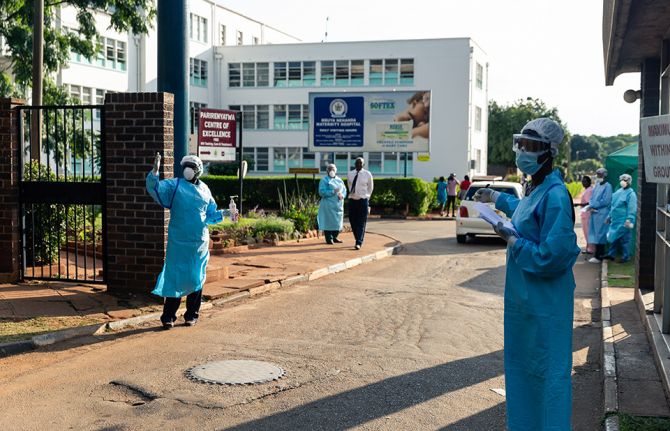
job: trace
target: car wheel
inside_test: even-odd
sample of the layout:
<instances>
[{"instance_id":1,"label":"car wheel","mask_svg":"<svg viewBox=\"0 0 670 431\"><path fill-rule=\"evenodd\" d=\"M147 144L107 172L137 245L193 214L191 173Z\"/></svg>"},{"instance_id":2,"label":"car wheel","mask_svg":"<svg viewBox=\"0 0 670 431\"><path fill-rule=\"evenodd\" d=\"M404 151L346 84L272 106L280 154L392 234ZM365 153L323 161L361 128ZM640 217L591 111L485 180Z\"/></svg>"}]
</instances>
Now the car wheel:
<instances>
[{"instance_id":1,"label":"car wheel","mask_svg":"<svg viewBox=\"0 0 670 431\"><path fill-rule=\"evenodd\" d=\"M456 235L456 237L457 243L462 244L466 243L467 236L465 235Z\"/></svg>"}]
</instances>

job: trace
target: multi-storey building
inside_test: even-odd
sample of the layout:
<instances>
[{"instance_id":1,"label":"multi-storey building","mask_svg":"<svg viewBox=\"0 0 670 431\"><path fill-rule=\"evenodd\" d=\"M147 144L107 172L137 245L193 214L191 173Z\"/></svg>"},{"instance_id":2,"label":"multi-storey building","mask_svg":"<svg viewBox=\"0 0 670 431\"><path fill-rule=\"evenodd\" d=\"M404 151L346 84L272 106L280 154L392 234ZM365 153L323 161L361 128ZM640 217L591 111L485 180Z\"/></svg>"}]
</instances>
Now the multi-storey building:
<instances>
[{"instance_id":1,"label":"multi-storey building","mask_svg":"<svg viewBox=\"0 0 670 431\"><path fill-rule=\"evenodd\" d=\"M341 172L347 170L358 155L364 156L372 173L383 176L416 176L428 179L453 172L460 176L486 173L487 146L488 65L484 51L470 38L326 43L300 43L299 39L270 26L225 8L220 0L191 0L189 4L190 102L193 121L202 107L237 109L243 112L245 157L253 159L251 174L267 175L287 173L290 167L318 167L324 170L326 163L334 162ZM430 153L381 151L365 152L348 151L332 152L308 151L309 94L319 92L363 92L372 93L430 91ZM95 59L88 59L72 53L69 65L57 73L56 82L68 87L72 95L86 104L100 104L108 91L156 91L157 36L155 27L146 35L122 34L111 29L109 15L97 13L96 18L103 49ZM59 12L58 24L65 31L78 31L75 10L65 6Z\"/></svg>"}]
</instances>

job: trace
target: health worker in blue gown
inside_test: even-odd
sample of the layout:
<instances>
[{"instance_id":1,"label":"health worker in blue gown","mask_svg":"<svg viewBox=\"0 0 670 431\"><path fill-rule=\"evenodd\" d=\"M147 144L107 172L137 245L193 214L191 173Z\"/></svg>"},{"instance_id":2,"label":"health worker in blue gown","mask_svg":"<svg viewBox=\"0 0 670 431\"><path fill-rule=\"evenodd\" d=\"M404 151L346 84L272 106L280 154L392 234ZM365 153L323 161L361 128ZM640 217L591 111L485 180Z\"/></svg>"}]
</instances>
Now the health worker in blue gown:
<instances>
[{"instance_id":1,"label":"health worker in blue gown","mask_svg":"<svg viewBox=\"0 0 670 431\"><path fill-rule=\"evenodd\" d=\"M512 136L518 169L532 177L522 199L487 188L479 189L474 198L481 202L494 202L496 208L511 217L513 228L509 228L500 223L495 228L496 233L507 241L507 258L504 307L504 351L507 421L507 429L514 431L571 431L571 383L573 306L575 283L572 269L580 250L576 242L573 203L559 171L553 169L553 162L564 136L563 130L559 124L549 118L538 118L527 123L520 133Z\"/></svg>"},{"instance_id":2,"label":"health worker in blue gown","mask_svg":"<svg viewBox=\"0 0 670 431\"><path fill-rule=\"evenodd\" d=\"M614 260L619 252L621 253L621 264L630 260L630 244L637 213L637 197L635 191L631 188L632 178L629 174L622 174L619 178L621 187L612 196L611 208L606 221L609 226L607 237L609 248L607 259Z\"/></svg>"},{"instance_id":3,"label":"health worker in blue gown","mask_svg":"<svg viewBox=\"0 0 670 431\"><path fill-rule=\"evenodd\" d=\"M339 234L343 227L343 212L344 199L346 196L346 187L344 183L336 174L337 170L334 164L327 165L327 175L322 178L319 184L319 194L321 198L317 216L318 228L324 232L326 244L341 243L344 242L338 238Z\"/></svg>"},{"instance_id":4,"label":"health worker in blue gown","mask_svg":"<svg viewBox=\"0 0 670 431\"><path fill-rule=\"evenodd\" d=\"M235 221L237 214L230 214L230 210L217 210L217 205L207 185L199 179L204 166L198 157L189 154L180 161L183 168L183 178L160 180L159 175L161 156L157 153L153 169L148 175L146 181L147 191L158 204L170 210L167 249L163 269L158 277L156 285L152 293L165 298L161 321L165 330L173 327L182 296L186 296L185 324L190 327L197 322L202 298L202 288L206 278L206 269L209 258L209 234L207 225L221 222L225 216L231 216Z\"/></svg>"},{"instance_id":5,"label":"health worker in blue gown","mask_svg":"<svg viewBox=\"0 0 670 431\"><path fill-rule=\"evenodd\" d=\"M595 255L588 261L592 263L599 263L606 257L607 237L608 227L606 223L610 209L612 200L612 186L606 181L608 173L605 168L599 168L596 172L596 182L587 209L590 213L589 230L589 235L588 242L596 245Z\"/></svg>"}]
</instances>

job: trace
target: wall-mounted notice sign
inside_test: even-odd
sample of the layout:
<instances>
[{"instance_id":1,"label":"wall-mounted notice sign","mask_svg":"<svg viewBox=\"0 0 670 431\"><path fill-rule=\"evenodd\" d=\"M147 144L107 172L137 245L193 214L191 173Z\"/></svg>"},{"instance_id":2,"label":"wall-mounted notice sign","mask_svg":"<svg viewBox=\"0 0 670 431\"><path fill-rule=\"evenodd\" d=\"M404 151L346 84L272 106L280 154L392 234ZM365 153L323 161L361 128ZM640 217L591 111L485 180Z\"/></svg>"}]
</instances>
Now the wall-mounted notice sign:
<instances>
[{"instance_id":1,"label":"wall-mounted notice sign","mask_svg":"<svg viewBox=\"0 0 670 431\"><path fill-rule=\"evenodd\" d=\"M236 111L202 108L199 114L198 145L198 154L202 161L235 161L237 134Z\"/></svg>"}]
</instances>

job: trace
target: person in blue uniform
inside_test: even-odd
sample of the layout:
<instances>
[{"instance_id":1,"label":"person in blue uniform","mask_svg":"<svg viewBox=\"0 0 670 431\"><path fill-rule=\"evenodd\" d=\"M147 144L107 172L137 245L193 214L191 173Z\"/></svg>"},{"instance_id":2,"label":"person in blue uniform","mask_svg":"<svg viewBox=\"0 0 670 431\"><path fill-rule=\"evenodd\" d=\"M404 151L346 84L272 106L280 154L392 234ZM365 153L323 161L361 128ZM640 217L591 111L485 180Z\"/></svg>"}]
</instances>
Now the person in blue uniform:
<instances>
[{"instance_id":1,"label":"person in blue uniform","mask_svg":"<svg viewBox=\"0 0 670 431\"><path fill-rule=\"evenodd\" d=\"M445 215L445 207L447 200L447 183L444 176L440 176L438 182L436 186L437 198L438 203L440 206L440 215L443 216Z\"/></svg>"},{"instance_id":2,"label":"person in blue uniform","mask_svg":"<svg viewBox=\"0 0 670 431\"><path fill-rule=\"evenodd\" d=\"M346 196L346 187L343 181L336 176L337 169L334 164L327 165L327 175L321 179L319 186L319 194L321 198L317 216L318 228L324 232L325 239L327 244L342 243L338 236L343 227L343 212L344 199Z\"/></svg>"},{"instance_id":3,"label":"person in blue uniform","mask_svg":"<svg viewBox=\"0 0 670 431\"><path fill-rule=\"evenodd\" d=\"M637 209L637 197L635 191L631 188L632 178L629 174L622 174L619 178L621 187L612 196L611 208L606 221L609 226L607 234L607 240L609 244L609 249L607 259L614 260L619 252L621 252L621 263L627 262L630 258L630 243L633 229L635 224Z\"/></svg>"},{"instance_id":4,"label":"person in blue uniform","mask_svg":"<svg viewBox=\"0 0 670 431\"><path fill-rule=\"evenodd\" d=\"M575 235L573 203L559 171L553 169L553 162L564 136L563 130L559 124L549 118L539 118L526 123L520 134L513 135L513 147L518 168L524 173L532 176L532 181L526 189L523 199L487 188L478 189L474 200L495 203L496 208L511 217L513 228L509 228L500 223L495 228L496 233L507 242L507 257L504 306L504 352L507 420L507 429L513 431L571 431L571 384L573 307L575 283L572 268L580 252Z\"/></svg>"},{"instance_id":5,"label":"person in blue uniform","mask_svg":"<svg viewBox=\"0 0 670 431\"><path fill-rule=\"evenodd\" d=\"M596 183L594 187L588 207L590 214L588 242L596 245L595 255L588 261L592 263L599 263L606 257L607 237L608 226L606 224L606 220L609 213L612 199L612 187L606 180L608 174L606 169L601 168L596 171Z\"/></svg>"},{"instance_id":6,"label":"person in blue uniform","mask_svg":"<svg viewBox=\"0 0 670 431\"><path fill-rule=\"evenodd\" d=\"M202 288L206 278L206 269L209 258L209 234L207 225L221 222L225 216L231 215L229 210L218 210L216 203L207 185L199 179L203 169L202 161L196 156L186 156L180 161L183 168L183 178L160 180L159 175L161 156L157 153L153 169L146 177L146 190L159 205L170 210L170 220L168 228L168 239L165 263L152 293L165 298L161 321L165 330L173 327L182 296L186 296L185 324L190 327L197 322L202 298Z\"/></svg>"}]
</instances>

